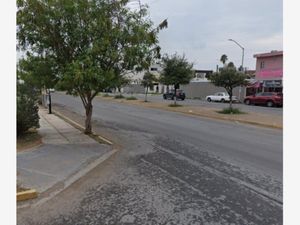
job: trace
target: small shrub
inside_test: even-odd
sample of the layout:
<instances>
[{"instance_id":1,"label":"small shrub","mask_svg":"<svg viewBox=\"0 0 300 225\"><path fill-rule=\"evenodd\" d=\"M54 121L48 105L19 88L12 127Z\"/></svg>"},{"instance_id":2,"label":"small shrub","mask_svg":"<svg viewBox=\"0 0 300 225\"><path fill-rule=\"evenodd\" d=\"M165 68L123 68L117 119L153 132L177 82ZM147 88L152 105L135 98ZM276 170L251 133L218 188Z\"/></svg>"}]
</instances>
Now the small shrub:
<instances>
[{"instance_id":1,"label":"small shrub","mask_svg":"<svg viewBox=\"0 0 300 225\"><path fill-rule=\"evenodd\" d=\"M117 99L121 99L125 98L123 95L119 94L120 95L117 95L113 98Z\"/></svg>"},{"instance_id":2,"label":"small shrub","mask_svg":"<svg viewBox=\"0 0 300 225\"><path fill-rule=\"evenodd\" d=\"M131 97L127 97L126 100L137 100L137 98L133 96L129 96Z\"/></svg>"},{"instance_id":3,"label":"small shrub","mask_svg":"<svg viewBox=\"0 0 300 225\"><path fill-rule=\"evenodd\" d=\"M25 133L28 129L33 128L39 128L38 102L38 94L36 90L32 87L29 85L25 83L18 83L17 86L17 135L19 136Z\"/></svg>"},{"instance_id":4,"label":"small shrub","mask_svg":"<svg viewBox=\"0 0 300 225\"><path fill-rule=\"evenodd\" d=\"M106 93L106 94L103 95L103 97L110 97L110 95Z\"/></svg>"},{"instance_id":5,"label":"small shrub","mask_svg":"<svg viewBox=\"0 0 300 225\"><path fill-rule=\"evenodd\" d=\"M172 107L182 107L182 105L176 104L176 105L174 104L170 104L167 106Z\"/></svg>"},{"instance_id":6,"label":"small shrub","mask_svg":"<svg viewBox=\"0 0 300 225\"><path fill-rule=\"evenodd\" d=\"M224 109L220 111L216 111L219 113L224 114L244 114L246 113L241 111L237 108L224 108Z\"/></svg>"}]
</instances>

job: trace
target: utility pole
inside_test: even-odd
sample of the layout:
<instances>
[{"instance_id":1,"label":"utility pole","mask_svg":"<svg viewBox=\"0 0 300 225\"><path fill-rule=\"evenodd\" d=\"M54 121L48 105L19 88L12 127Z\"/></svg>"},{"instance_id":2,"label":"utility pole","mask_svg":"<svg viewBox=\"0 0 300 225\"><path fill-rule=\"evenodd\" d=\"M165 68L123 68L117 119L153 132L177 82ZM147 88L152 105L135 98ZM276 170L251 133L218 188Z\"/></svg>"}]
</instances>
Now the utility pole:
<instances>
[{"instance_id":1,"label":"utility pole","mask_svg":"<svg viewBox=\"0 0 300 225\"><path fill-rule=\"evenodd\" d=\"M244 66L243 68L244 58L244 47L242 46L236 41L232 39L228 39L228 41L231 41L238 45L242 50L242 62L241 66L242 68L242 72L244 72ZM239 86L239 99L240 101L241 90L241 86Z\"/></svg>"},{"instance_id":2,"label":"utility pole","mask_svg":"<svg viewBox=\"0 0 300 225\"><path fill-rule=\"evenodd\" d=\"M228 39L228 40L233 42L237 44L242 50L242 62L241 67L242 65L242 71L244 71L243 62L244 64L244 47L242 46L236 41L232 39Z\"/></svg>"}]
</instances>

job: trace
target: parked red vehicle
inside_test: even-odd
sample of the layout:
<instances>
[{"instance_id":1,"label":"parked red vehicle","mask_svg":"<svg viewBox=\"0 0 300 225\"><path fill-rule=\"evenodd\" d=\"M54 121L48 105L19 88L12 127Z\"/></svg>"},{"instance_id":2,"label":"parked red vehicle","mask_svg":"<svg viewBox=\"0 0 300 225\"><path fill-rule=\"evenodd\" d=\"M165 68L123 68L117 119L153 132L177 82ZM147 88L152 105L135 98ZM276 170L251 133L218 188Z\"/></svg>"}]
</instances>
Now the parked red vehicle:
<instances>
[{"instance_id":1,"label":"parked red vehicle","mask_svg":"<svg viewBox=\"0 0 300 225\"><path fill-rule=\"evenodd\" d=\"M248 105L252 104L257 105L265 105L269 107L278 106L282 106L283 104L283 95L282 93L272 92L261 92L263 93L258 93L251 96L247 96L244 100L244 103Z\"/></svg>"}]
</instances>

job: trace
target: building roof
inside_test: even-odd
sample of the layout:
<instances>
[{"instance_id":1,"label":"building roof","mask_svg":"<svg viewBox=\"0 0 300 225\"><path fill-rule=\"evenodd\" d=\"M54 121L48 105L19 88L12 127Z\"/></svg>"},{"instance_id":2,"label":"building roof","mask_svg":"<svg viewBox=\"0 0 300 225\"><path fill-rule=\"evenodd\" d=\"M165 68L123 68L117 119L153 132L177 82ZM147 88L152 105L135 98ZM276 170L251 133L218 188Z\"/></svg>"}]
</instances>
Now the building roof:
<instances>
[{"instance_id":1,"label":"building roof","mask_svg":"<svg viewBox=\"0 0 300 225\"><path fill-rule=\"evenodd\" d=\"M279 51L275 50L276 51L272 51L268 53L264 53L256 54L255 53L254 58L271 57L276 56L283 55L283 51Z\"/></svg>"}]
</instances>

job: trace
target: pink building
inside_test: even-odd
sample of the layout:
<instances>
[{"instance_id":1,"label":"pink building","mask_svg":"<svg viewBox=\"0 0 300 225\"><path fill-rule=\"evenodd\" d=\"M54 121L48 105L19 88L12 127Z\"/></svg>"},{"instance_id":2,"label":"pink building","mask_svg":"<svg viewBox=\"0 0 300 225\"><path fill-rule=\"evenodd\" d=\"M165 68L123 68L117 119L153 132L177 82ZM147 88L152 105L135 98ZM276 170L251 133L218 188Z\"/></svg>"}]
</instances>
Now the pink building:
<instances>
[{"instance_id":1,"label":"pink building","mask_svg":"<svg viewBox=\"0 0 300 225\"><path fill-rule=\"evenodd\" d=\"M256 69L255 78L260 84L261 90L262 92L273 91L278 92L282 92L282 88L283 84L282 82L283 76L283 51L272 51L269 53L255 54L254 56L256 59Z\"/></svg>"}]
</instances>

